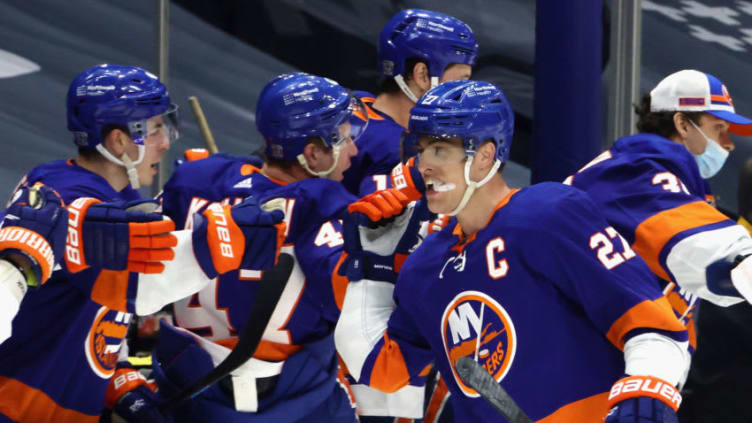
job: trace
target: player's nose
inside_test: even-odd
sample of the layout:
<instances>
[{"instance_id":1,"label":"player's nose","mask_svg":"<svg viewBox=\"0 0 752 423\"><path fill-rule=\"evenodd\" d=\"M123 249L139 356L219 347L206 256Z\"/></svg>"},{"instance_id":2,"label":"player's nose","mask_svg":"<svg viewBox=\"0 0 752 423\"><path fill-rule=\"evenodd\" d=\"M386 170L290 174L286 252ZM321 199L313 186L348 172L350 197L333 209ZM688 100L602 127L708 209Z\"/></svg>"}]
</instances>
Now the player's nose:
<instances>
[{"instance_id":1,"label":"player's nose","mask_svg":"<svg viewBox=\"0 0 752 423\"><path fill-rule=\"evenodd\" d=\"M719 138L719 143L721 147L730 152L731 152L735 149L735 145L733 141L727 132L722 132Z\"/></svg>"},{"instance_id":2,"label":"player's nose","mask_svg":"<svg viewBox=\"0 0 752 423\"><path fill-rule=\"evenodd\" d=\"M357 146L351 137L349 137L347 143L348 148L350 157L357 155L358 151L358 150Z\"/></svg>"}]
</instances>

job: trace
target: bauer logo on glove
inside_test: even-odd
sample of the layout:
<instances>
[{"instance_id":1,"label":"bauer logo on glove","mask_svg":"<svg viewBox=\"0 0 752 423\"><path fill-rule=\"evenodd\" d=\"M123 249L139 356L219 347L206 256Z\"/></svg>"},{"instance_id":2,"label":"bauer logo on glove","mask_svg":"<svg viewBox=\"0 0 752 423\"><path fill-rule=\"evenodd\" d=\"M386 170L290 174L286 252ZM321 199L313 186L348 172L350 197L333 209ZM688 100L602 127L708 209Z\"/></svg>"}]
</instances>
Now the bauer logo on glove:
<instances>
[{"instance_id":1,"label":"bauer logo on glove","mask_svg":"<svg viewBox=\"0 0 752 423\"><path fill-rule=\"evenodd\" d=\"M176 228L173 222L159 214L148 212L155 210L158 205L154 201L140 200L129 202L103 203L93 198L78 198L68 208L70 215L66 243L66 264L69 271L75 273L90 267L102 268L112 270L125 270L141 273L161 273L164 269L163 261L168 261L174 258L172 247L177 246L177 238L169 233Z\"/></svg>"}]
</instances>

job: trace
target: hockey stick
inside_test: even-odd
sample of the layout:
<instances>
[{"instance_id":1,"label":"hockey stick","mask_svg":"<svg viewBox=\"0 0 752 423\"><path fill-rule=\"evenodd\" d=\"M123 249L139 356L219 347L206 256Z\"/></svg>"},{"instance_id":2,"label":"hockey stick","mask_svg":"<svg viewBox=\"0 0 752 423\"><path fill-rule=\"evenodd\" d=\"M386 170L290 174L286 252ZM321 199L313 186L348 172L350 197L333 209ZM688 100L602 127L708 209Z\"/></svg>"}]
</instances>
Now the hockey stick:
<instances>
[{"instance_id":1,"label":"hockey stick","mask_svg":"<svg viewBox=\"0 0 752 423\"><path fill-rule=\"evenodd\" d=\"M243 364L252 357L260 342L265 329L293 270L294 260L292 256L286 253L281 253L277 265L273 268L264 272L256 293L247 321L239 335L238 343L228 356L211 371L192 385L184 389L160 405L160 411L165 415L202 391L215 383Z\"/></svg>"},{"instance_id":2,"label":"hockey stick","mask_svg":"<svg viewBox=\"0 0 752 423\"><path fill-rule=\"evenodd\" d=\"M212 133L209 127L208 122L203 112L203 110L196 96L190 96L188 99L190 105L198 124L205 141L207 148L211 154L215 154L219 151L215 141Z\"/></svg>"},{"instance_id":3,"label":"hockey stick","mask_svg":"<svg viewBox=\"0 0 752 423\"><path fill-rule=\"evenodd\" d=\"M488 372L469 356L465 356L458 359L455 366L457 372L462 382L475 390L491 405L510 423L532 423L532 421L521 409L509 395L500 384L495 381Z\"/></svg>"}]
</instances>

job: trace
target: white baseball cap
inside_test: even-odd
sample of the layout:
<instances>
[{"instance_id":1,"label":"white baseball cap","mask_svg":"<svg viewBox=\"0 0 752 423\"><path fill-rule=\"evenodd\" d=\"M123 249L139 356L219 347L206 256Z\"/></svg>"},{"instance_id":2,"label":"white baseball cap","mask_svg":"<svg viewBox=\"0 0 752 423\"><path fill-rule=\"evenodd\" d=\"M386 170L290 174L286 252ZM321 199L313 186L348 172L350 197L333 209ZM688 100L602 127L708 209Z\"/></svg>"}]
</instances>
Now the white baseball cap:
<instances>
[{"instance_id":1,"label":"white baseball cap","mask_svg":"<svg viewBox=\"0 0 752 423\"><path fill-rule=\"evenodd\" d=\"M752 136L752 120L736 113L730 96L724 84L714 76L695 70L681 70L668 76L658 83L650 93L651 101L651 112L675 111L702 112L708 113L730 123L729 132L737 135Z\"/></svg>"}]
</instances>

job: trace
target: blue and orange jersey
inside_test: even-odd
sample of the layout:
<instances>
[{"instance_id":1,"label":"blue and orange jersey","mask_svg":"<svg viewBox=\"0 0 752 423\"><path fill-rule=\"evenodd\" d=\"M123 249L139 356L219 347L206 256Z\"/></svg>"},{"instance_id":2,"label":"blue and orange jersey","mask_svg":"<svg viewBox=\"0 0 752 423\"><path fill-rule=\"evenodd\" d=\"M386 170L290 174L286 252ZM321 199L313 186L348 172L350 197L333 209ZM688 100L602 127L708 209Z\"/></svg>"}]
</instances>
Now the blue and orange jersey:
<instances>
[{"instance_id":1,"label":"blue and orange jersey","mask_svg":"<svg viewBox=\"0 0 752 423\"><path fill-rule=\"evenodd\" d=\"M689 151L682 145L653 134L638 134L617 140L612 147L601 154L565 182L587 192L607 220L627 241L635 252L643 258L655 275L664 281L666 294L678 315L693 333L692 310L698 296L723 305L727 305L742 301L737 297L708 287L706 279L706 266L719 260L732 261L736 256L750 249L752 241L743 229L708 203L712 198L706 181L701 177L695 160ZM692 339L692 350L696 342Z\"/></svg>"},{"instance_id":2,"label":"blue and orange jersey","mask_svg":"<svg viewBox=\"0 0 752 423\"><path fill-rule=\"evenodd\" d=\"M74 275L62 270L55 271L50 280L38 289L28 291L13 322L13 335L0 346L0 421L3 415L16 422L54 422L58 423L97 422L104 406L105 389L114 370L122 341L126 334L133 309L137 274L90 268ZM135 200L140 198L139 193L128 186L118 193L101 177L68 160L53 162L36 167L24 177L29 183L40 182L55 189L67 204L80 197L92 197L104 201Z\"/></svg>"},{"instance_id":3,"label":"blue and orange jersey","mask_svg":"<svg viewBox=\"0 0 752 423\"><path fill-rule=\"evenodd\" d=\"M497 421L501 418L473 389L461 383L453 365L459 357L468 356L478 361L508 392L533 420L543 422L600 422L607 413L606 399L612 384L625 373L623 346L630 337L644 332L657 332L686 343L688 333L676 318L649 269L615 230L598 214L592 201L581 191L555 183L544 183L513 191L498 203L486 227L467 237L455 219L440 232L429 236L404 263L394 291L394 307L384 334L370 350L360 372L359 381L390 392L406 384L420 383L426 367L433 361L446 382L457 422Z\"/></svg>"},{"instance_id":4,"label":"blue and orange jersey","mask_svg":"<svg viewBox=\"0 0 752 423\"><path fill-rule=\"evenodd\" d=\"M355 141L359 153L351 159L351 166L344 174L344 179L342 183L349 192L360 197L388 187L390 171L400 162L400 139L404 128L386 114L372 107L375 98L371 93L356 91L355 95L359 97L364 104L369 118L365 132ZM359 119L355 115L352 119Z\"/></svg>"},{"instance_id":5,"label":"blue and orange jersey","mask_svg":"<svg viewBox=\"0 0 752 423\"><path fill-rule=\"evenodd\" d=\"M339 183L325 179L313 178L287 184L267 177L251 161L226 155L215 155L206 159L182 164L165 186L162 199L164 213L174 219L177 227L191 226L193 214L202 212L211 201L234 204L249 196L257 196L262 202L274 198L284 198L287 229L284 251L292 253L296 259L295 268L254 357L264 360L281 361L300 350L304 344L330 336L339 314L339 309L346 286L346 280L335 272L342 259L343 245L342 228L339 220L349 203L355 200ZM220 276L200 292L175 304L175 317L178 325L208 339L227 346L233 346L246 321L261 275L260 271L253 269L240 269Z\"/></svg>"}]
</instances>

